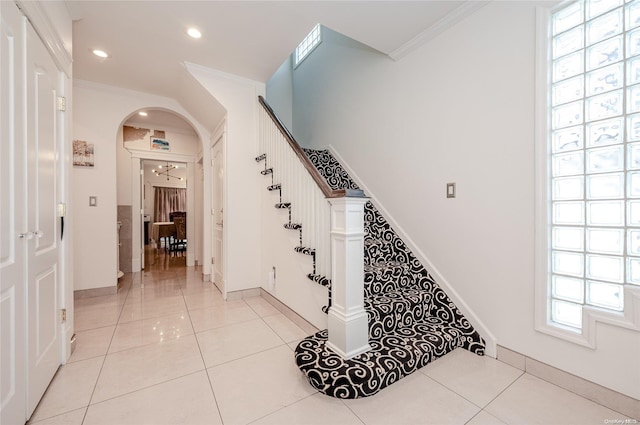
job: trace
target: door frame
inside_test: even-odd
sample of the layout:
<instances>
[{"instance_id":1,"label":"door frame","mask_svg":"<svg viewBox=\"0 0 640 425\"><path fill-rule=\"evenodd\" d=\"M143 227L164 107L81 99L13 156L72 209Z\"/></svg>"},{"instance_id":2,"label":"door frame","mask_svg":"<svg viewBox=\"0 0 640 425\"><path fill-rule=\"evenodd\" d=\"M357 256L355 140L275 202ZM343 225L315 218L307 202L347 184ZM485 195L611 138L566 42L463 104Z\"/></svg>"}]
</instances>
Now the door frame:
<instances>
[{"instance_id":1,"label":"door frame","mask_svg":"<svg viewBox=\"0 0 640 425\"><path fill-rule=\"evenodd\" d=\"M172 153L163 153L127 148L131 155L132 197L132 215L137 218L132 220L132 242L132 268L133 272L140 271L144 254L144 246L142 245L143 225L142 225L144 210L141 202L142 186L140 176L144 160L151 160L187 163L187 240L191 240L195 241L196 224L194 203L195 191L195 164L197 159L195 155ZM186 266L195 266L195 244L187 244L187 251ZM136 258L136 253L139 253L140 257Z\"/></svg>"},{"instance_id":2,"label":"door frame","mask_svg":"<svg viewBox=\"0 0 640 425\"><path fill-rule=\"evenodd\" d=\"M224 183L227 180L223 178L221 186L216 180L220 174L216 166L214 151L220 150L222 172L223 176L226 167L224 133L212 144L210 151L212 172L211 191L211 211L210 215L211 227L211 247L212 253L211 280L220 291L225 299L227 295L226 284L225 228L224 224L225 218L224 214L225 208L225 196L226 192ZM218 282L216 270L221 263L221 278L222 282ZM220 250L218 252L216 240L218 236L218 232L221 232L220 239L221 239ZM217 196L217 190L222 190L222 197ZM220 225L221 230L217 230ZM217 202L220 197L220 203Z\"/></svg>"},{"instance_id":3,"label":"door frame","mask_svg":"<svg viewBox=\"0 0 640 425\"><path fill-rule=\"evenodd\" d=\"M211 248L211 260L210 264L211 270L210 277L210 281L214 283L215 277L215 270L212 260L219 261L221 260L215 257L215 231L216 233L214 212L218 207L224 211L228 211L228 183L226 177L223 182L222 206L215 205L215 195L214 197L216 172L214 165L213 150L217 144L221 143L223 167L225 171L227 167L227 118L225 117L220 124L212 134L209 149L209 160L210 178L209 195L211 207L207 214L208 220L210 224L210 233L208 237L208 242ZM224 255L228 252L228 244L227 229L223 224L222 231L222 260L223 264L222 271L222 277L224 284L222 288L218 287L221 291L225 300L227 297L227 287L228 255Z\"/></svg>"}]
</instances>

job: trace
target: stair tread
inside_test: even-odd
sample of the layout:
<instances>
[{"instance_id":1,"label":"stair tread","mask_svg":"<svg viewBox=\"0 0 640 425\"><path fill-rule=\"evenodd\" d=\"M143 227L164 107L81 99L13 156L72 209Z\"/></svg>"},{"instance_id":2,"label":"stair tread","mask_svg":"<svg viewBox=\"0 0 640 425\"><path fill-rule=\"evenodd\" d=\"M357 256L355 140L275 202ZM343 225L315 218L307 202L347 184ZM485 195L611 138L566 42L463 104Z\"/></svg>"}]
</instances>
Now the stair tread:
<instances>
[{"instance_id":1,"label":"stair tread","mask_svg":"<svg viewBox=\"0 0 640 425\"><path fill-rule=\"evenodd\" d=\"M296 348L296 362L298 366L307 377L312 386L322 393L338 398L359 398L373 395L394 382L414 372L421 367L455 349L464 345L464 334L458 329L433 315L424 321L385 335L378 339L370 340L371 350L347 360L326 346L328 333L325 329L302 340Z\"/></svg>"},{"instance_id":2,"label":"stair tread","mask_svg":"<svg viewBox=\"0 0 640 425\"><path fill-rule=\"evenodd\" d=\"M321 286L330 287L331 285L331 280L325 276L323 275L319 275L310 273L306 275L308 279L317 283L321 285Z\"/></svg>"},{"instance_id":3,"label":"stair tread","mask_svg":"<svg viewBox=\"0 0 640 425\"><path fill-rule=\"evenodd\" d=\"M367 299L374 302L399 301L410 303L417 303L431 300L433 296L429 291L422 289L408 287L410 288L405 288L379 293L370 294Z\"/></svg>"},{"instance_id":4,"label":"stair tread","mask_svg":"<svg viewBox=\"0 0 640 425\"><path fill-rule=\"evenodd\" d=\"M411 266L408 263L404 262L395 261L391 260L392 261L380 261L370 264L365 264L364 269L369 272L379 272L391 269L398 268L407 269Z\"/></svg>"},{"instance_id":5,"label":"stair tread","mask_svg":"<svg viewBox=\"0 0 640 425\"><path fill-rule=\"evenodd\" d=\"M300 253L307 255L315 255L315 249L307 247L299 246L298 246L294 248L294 251Z\"/></svg>"}]
</instances>

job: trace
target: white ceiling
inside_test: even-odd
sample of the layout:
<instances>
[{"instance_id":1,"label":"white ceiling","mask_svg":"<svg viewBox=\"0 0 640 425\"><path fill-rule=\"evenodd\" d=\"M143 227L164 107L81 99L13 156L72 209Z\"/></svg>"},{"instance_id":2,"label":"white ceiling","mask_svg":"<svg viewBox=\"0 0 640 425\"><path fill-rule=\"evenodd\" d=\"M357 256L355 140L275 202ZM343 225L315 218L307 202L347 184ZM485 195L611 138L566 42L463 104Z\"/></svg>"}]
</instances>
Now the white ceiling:
<instances>
[{"instance_id":1,"label":"white ceiling","mask_svg":"<svg viewBox=\"0 0 640 425\"><path fill-rule=\"evenodd\" d=\"M135 114L123 124L126 125L141 128L150 128L162 130L176 130L181 133L196 136L197 134L190 124L181 117L174 113L162 110L148 109L142 110L148 114L146 117Z\"/></svg>"},{"instance_id":2,"label":"white ceiling","mask_svg":"<svg viewBox=\"0 0 640 425\"><path fill-rule=\"evenodd\" d=\"M262 82L266 82L315 24L320 23L387 54L393 52L439 22L467 2L461 1L208 1L67 1L68 8L74 20L73 31L73 71L76 78L172 97L176 97L182 64L186 61ZM187 26L197 26L204 36L196 41L186 35ZM89 52L96 47L107 51L112 57L100 60Z\"/></svg>"}]
</instances>

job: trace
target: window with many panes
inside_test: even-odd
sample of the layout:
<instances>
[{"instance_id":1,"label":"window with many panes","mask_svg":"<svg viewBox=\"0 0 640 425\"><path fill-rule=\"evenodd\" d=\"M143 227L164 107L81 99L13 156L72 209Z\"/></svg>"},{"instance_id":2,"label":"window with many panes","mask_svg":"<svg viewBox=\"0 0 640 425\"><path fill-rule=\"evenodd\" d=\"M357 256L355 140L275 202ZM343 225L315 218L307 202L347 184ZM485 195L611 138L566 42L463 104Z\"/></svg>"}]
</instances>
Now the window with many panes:
<instances>
[{"instance_id":1,"label":"window with many panes","mask_svg":"<svg viewBox=\"0 0 640 425\"><path fill-rule=\"evenodd\" d=\"M640 285L640 1L608 0L583 0L566 5L551 14L550 96L549 173L550 212L549 275L550 320L555 324L577 330L582 329L582 311L585 305L620 313L624 307L624 284Z\"/></svg>"},{"instance_id":2,"label":"window with many panes","mask_svg":"<svg viewBox=\"0 0 640 425\"><path fill-rule=\"evenodd\" d=\"M302 62L303 59L306 58L321 41L321 27L318 23L307 36L303 40L298 46L295 51L295 66Z\"/></svg>"}]
</instances>

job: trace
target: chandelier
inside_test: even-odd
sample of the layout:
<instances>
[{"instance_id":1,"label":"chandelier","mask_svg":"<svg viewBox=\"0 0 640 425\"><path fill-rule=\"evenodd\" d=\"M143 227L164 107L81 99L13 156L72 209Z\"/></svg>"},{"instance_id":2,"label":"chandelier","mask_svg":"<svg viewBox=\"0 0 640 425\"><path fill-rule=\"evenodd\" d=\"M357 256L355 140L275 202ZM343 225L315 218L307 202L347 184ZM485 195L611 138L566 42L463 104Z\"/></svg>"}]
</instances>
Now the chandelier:
<instances>
[{"instance_id":1,"label":"chandelier","mask_svg":"<svg viewBox=\"0 0 640 425\"><path fill-rule=\"evenodd\" d=\"M183 181L184 179L183 177L179 177L171 174L171 171L177 169L178 167L177 165L167 162L165 166L161 165L157 165L159 170L153 169L152 172L157 176L166 176L166 180L169 182L170 178L174 178L178 180Z\"/></svg>"}]
</instances>

